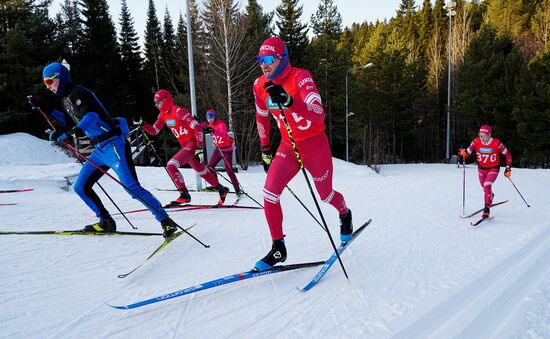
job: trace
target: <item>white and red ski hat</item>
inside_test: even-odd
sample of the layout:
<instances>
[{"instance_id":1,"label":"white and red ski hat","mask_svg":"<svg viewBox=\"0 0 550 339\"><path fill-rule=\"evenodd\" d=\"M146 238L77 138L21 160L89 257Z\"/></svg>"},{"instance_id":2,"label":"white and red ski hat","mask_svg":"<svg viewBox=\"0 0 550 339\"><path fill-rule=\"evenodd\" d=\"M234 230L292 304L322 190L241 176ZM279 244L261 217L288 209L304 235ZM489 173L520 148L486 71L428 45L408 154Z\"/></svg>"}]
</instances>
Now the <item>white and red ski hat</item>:
<instances>
[{"instance_id":1,"label":"white and red ski hat","mask_svg":"<svg viewBox=\"0 0 550 339\"><path fill-rule=\"evenodd\" d=\"M270 37L264 41L259 50L258 56L264 56L268 55L273 56L280 58L288 54L286 47L282 39L275 37Z\"/></svg>"},{"instance_id":2,"label":"white and red ski hat","mask_svg":"<svg viewBox=\"0 0 550 339\"><path fill-rule=\"evenodd\" d=\"M491 134L491 130L490 126L485 124L480 127L479 133L482 134L486 134L490 136Z\"/></svg>"}]
</instances>

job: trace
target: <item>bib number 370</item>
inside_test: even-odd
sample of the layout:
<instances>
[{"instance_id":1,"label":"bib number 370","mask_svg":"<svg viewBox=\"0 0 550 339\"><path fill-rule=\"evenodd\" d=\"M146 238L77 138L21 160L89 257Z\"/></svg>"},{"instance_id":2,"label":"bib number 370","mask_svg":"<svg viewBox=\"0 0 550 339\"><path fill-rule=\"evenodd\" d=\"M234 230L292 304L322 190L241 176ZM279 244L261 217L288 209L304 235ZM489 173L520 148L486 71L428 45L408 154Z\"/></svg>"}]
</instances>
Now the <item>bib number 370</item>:
<instances>
[{"instance_id":1,"label":"bib number 370","mask_svg":"<svg viewBox=\"0 0 550 339\"><path fill-rule=\"evenodd\" d=\"M480 163L488 163L488 162L492 163L496 162L497 158L497 154L483 154L477 153L477 161Z\"/></svg>"}]
</instances>

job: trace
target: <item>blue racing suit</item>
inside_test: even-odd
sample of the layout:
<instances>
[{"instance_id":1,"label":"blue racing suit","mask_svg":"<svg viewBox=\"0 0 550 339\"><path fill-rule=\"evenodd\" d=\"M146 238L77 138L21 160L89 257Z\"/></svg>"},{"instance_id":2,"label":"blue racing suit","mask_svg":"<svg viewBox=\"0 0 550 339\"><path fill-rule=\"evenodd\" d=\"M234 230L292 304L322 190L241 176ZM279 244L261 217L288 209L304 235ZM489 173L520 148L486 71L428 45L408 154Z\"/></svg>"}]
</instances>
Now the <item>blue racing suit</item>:
<instances>
[{"instance_id":1,"label":"blue racing suit","mask_svg":"<svg viewBox=\"0 0 550 339\"><path fill-rule=\"evenodd\" d=\"M95 166L97 166L106 171L111 168L117 175L121 183L125 186L125 190L135 199L139 201L149 209L158 221L169 217L159 202L151 193L143 188L139 183L131 155L130 146L125 135L128 130L125 119L117 118L111 119L107 111L92 91L82 86L70 84L64 89L62 96L63 109L65 112L55 111L51 114L57 121L68 127L72 127L77 136L87 136L95 146L95 148L89 158L84 164L74 185L74 190L81 198L95 213L101 220L106 218L110 215L92 187L105 174Z\"/></svg>"}]
</instances>

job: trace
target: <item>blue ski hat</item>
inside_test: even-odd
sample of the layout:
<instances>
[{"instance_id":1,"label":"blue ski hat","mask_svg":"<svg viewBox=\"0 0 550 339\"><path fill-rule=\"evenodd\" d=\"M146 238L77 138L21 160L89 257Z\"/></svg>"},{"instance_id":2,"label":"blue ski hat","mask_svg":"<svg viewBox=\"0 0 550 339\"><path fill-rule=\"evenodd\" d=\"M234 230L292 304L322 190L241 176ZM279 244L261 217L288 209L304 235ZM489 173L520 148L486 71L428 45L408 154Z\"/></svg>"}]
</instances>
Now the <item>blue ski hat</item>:
<instances>
[{"instance_id":1,"label":"blue ski hat","mask_svg":"<svg viewBox=\"0 0 550 339\"><path fill-rule=\"evenodd\" d=\"M217 112L215 111L216 110L210 109L206 112L206 118L213 118L215 119L217 115Z\"/></svg>"},{"instance_id":2,"label":"blue ski hat","mask_svg":"<svg viewBox=\"0 0 550 339\"><path fill-rule=\"evenodd\" d=\"M58 78L60 80L58 88L55 94L61 96L66 88L72 81L71 75L69 70L62 64L57 62L54 62L44 67L43 72L43 79L54 79Z\"/></svg>"}]
</instances>

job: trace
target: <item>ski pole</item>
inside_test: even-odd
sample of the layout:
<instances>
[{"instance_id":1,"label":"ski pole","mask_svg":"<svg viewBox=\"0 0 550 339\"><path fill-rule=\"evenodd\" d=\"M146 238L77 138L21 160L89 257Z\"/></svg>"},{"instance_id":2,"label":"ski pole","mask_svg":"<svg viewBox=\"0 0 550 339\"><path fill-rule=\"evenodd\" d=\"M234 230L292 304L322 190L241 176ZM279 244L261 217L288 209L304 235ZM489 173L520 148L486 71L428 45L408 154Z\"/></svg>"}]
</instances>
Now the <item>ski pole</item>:
<instances>
[{"instance_id":1,"label":"ski pole","mask_svg":"<svg viewBox=\"0 0 550 339\"><path fill-rule=\"evenodd\" d=\"M523 200L527 206L527 207L531 207L530 206L520 192L517 188L515 184L513 182L510 177L507 177L512 184L515 189L520 196Z\"/></svg>"},{"instance_id":2,"label":"ski pole","mask_svg":"<svg viewBox=\"0 0 550 339\"><path fill-rule=\"evenodd\" d=\"M240 182L239 183L239 187L243 193L261 207L263 208L263 205L261 204L248 194L243 188ZM216 146L214 144L214 147L220 154L223 160L226 167L226 169L231 167L225 158L222 151ZM214 171L218 174L229 183L233 184L230 180L223 175L222 176L221 172L212 167L209 166L210 169Z\"/></svg>"},{"instance_id":3,"label":"ski pole","mask_svg":"<svg viewBox=\"0 0 550 339\"><path fill-rule=\"evenodd\" d=\"M347 280L349 280L349 277L344 266L339 253L333 240L323 214L321 210L318 202L313 191L312 187L306 172L294 138L289 124L286 118L281 104L277 103L280 113L280 117L284 124L288 135L294 150L297 160L304 176L309 189L316 206L318 212L321 218L324 227L323 227L337 256L339 262L342 268L344 274Z\"/></svg>"},{"instance_id":4,"label":"ski pole","mask_svg":"<svg viewBox=\"0 0 550 339\"><path fill-rule=\"evenodd\" d=\"M123 217L133 229L139 229L133 225L133 224L122 211L120 208L106 191L101 185L98 181L97 184L102 191L107 197ZM55 128L53 124L46 114L41 110L43 109L39 108L39 111L45 119L51 128L55 130ZM82 166L84 164L83 163L80 158L76 157ZM30 102L32 95L28 95L27 98Z\"/></svg>"},{"instance_id":5,"label":"ski pole","mask_svg":"<svg viewBox=\"0 0 550 339\"><path fill-rule=\"evenodd\" d=\"M107 176L120 185L134 196L141 202L145 205L168 218L169 217L166 211L162 210L162 211L153 206L149 203L143 199L132 190L117 179L102 168L96 164L65 141L60 142L71 151L77 158L80 157L88 162L105 175ZM190 233L178 224L174 222L175 225L207 249L211 246L205 244ZM39 106L38 109L44 117L48 122L52 128L56 129L55 128L43 110Z\"/></svg>"},{"instance_id":6,"label":"ski pole","mask_svg":"<svg viewBox=\"0 0 550 339\"><path fill-rule=\"evenodd\" d=\"M324 230L323 226L318 220L299 198L288 185L286 187L290 193L294 196L301 205L309 214Z\"/></svg>"},{"instance_id":7,"label":"ski pole","mask_svg":"<svg viewBox=\"0 0 550 339\"><path fill-rule=\"evenodd\" d=\"M462 199L463 205L463 211L462 213L464 216L465 212L465 179L466 173L465 160L463 157L463 195Z\"/></svg>"},{"instance_id":8,"label":"ski pole","mask_svg":"<svg viewBox=\"0 0 550 339\"><path fill-rule=\"evenodd\" d=\"M129 187L125 185L113 176L96 164L65 141L60 142L65 145L75 156L79 156L83 158L83 159L91 164L99 170L124 188L129 192L130 192L136 197L144 204L156 211L164 215L168 218L169 217L166 211L162 211L156 208L143 199L129 188ZM174 222L175 225L195 240L206 248L209 248L210 246L205 244L182 227Z\"/></svg>"}]
</instances>

